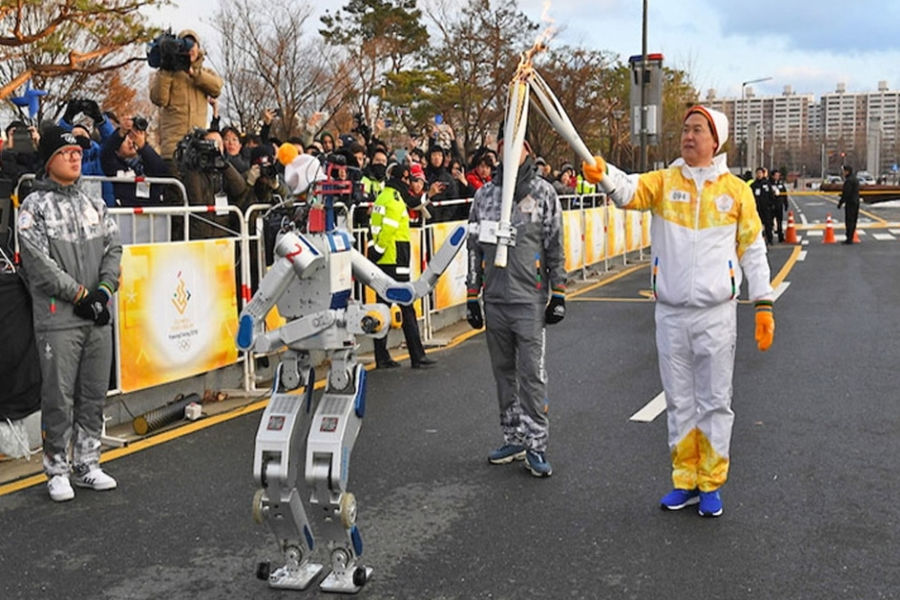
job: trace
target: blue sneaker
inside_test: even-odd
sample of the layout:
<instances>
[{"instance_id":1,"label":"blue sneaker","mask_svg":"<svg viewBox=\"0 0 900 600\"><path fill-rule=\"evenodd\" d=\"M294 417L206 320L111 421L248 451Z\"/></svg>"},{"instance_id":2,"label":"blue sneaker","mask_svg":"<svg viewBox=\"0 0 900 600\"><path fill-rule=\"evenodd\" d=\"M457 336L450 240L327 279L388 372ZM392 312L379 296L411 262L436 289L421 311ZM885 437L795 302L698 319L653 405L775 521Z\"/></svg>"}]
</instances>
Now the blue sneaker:
<instances>
[{"instance_id":1,"label":"blue sneaker","mask_svg":"<svg viewBox=\"0 0 900 600\"><path fill-rule=\"evenodd\" d=\"M723 513L723 506L719 491L717 490L710 492L700 492L699 497L699 503L698 512L700 516L713 518L721 516Z\"/></svg>"},{"instance_id":2,"label":"blue sneaker","mask_svg":"<svg viewBox=\"0 0 900 600\"><path fill-rule=\"evenodd\" d=\"M698 489L690 490L675 488L660 500L660 505L663 510L668 510L672 511L679 510L688 506L696 504L700 501Z\"/></svg>"},{"instance_id":3,"label":"blue sneaker","mask_svg":"<svg viewBox=\"0 0 900 600\"><path fill-rule=\"evenodd\" d=\"M490 452L488 458L489 462L496 465L505 464L518 460L523 460L526 454L526 450L524 446L513 444L504 444L504 445Z\"/></svg>"},{"instance_id":4,"label":"blue sneaker","mask_svg":"<svg viewBox=\"0 0 900 600\"><path fill-rule=\"evenodd\" d=\"M549 477L552 473L552 468L544 453L531 450L528 450L525 457L526 467L531 473L533 475L537 477Z\"/></svg>"}]
</instances>

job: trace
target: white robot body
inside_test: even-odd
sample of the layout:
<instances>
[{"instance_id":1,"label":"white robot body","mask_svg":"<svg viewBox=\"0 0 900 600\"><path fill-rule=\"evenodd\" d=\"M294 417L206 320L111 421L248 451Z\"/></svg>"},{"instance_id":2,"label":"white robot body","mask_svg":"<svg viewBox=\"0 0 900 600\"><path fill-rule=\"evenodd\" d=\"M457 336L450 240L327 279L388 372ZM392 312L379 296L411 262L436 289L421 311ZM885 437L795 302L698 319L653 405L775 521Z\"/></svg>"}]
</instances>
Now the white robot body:
<instances>
[{"instance_id":1,"label":"white robot body","mask_svg":"<svg viewBox=\"0 0 900 600\"><path fill-rule=\"evenodd\" d=\"M304 589L319 575L323 565L310 561L317 547L303 503L303 484L330 558L331 571L319 587L327 592L356 593L370 577L373 569L359 564L363 539L356 525L356 497L347 490L351 454L365 414L366 372L356 359L357 336L381 337L389 333L390 309L383 304L361 304L351 298L354 276L394 303L408 304L428 293L465 242L467 226L459 225L435 255L422 277L414 283L397 283L352 247L350 235L342 229L308 232L286 231L275 241L275 261L239 317L237 344L243 351L270 352L287 346L276 371L275 389L257 430L253 467L254 478L261 485L253 500L253 515L258 522L267 522L278 540L286 563L272 572L264 562L256 573L274 588ZM330 364L325 391L313 410L314 375L309 352L324 351ZM265 317L275 305L287 323L266 333ZM302 394L288 392L304 387ZM304 466L302 481L297 468Z\"/></svg>"}]
</instances>

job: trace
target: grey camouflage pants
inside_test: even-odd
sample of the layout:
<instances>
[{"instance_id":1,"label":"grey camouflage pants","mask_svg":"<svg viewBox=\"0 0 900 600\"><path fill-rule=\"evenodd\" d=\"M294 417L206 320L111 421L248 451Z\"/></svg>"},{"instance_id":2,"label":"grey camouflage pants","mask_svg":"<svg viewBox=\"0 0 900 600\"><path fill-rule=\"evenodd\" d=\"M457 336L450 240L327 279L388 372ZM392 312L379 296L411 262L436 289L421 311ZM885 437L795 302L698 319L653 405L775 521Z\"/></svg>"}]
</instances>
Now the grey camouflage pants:
<instances>
[{"instance_id":1,"label":"grey camouflage pants","mask_svg":"<svg viewBox=\"0 0 900 600\"><path fill-rule=\"evenodd\" d=\"M544 306L528 304L500 304L491 302L484 305L485 315L486 339L497 389L500 412L500 424L506 443L517 444L536 451L546 452L549 438L549 418L545 409L547 401L546 391Z\"/></svg>"},{"instance_id":2,"label":"grey camouflage pants","mask_svg":"<svg viewBox=\"0 0 900 600\"><path fill-rule=\"evenodd\" d=\"M112 350L111 327L89 325L75 329L37 332L36 337L42 376L41 398L43 442L43 466L48 477L69 474L68 449L72 444L72 464L75 471L81 473L99 466L103 410L108 387Z\"/></svg>"}]
</instances>

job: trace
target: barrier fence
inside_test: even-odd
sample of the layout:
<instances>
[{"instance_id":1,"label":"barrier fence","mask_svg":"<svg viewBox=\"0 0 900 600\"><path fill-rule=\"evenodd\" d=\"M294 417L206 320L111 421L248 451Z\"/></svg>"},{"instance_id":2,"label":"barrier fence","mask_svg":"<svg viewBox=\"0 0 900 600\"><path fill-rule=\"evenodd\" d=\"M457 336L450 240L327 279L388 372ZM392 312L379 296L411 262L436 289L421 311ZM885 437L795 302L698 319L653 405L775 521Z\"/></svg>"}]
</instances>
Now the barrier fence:
<instances>
[{"instance_id":1,"label":"barrier fence","mask_svg":"<svg viewBox=\"0 0 900 600\"><path fill-rule=\"evenodd\" d=\"M179 180L167 178L83 177L85 181L174 185L180 192L184 203L176 205L109 208L109 213L116 219L123 237L122 276L114 304L115 384L109 395L124 394L179 380L240 362L242 366L242 392L257 392L256 354L238 353L234 342L239 311L250 299L261 275L267 268L265 236L268 215L286 214L291 205L254 204L245 208L189 205L184 187ZM650 242L650 213L624 211L608 203L602 195L561 196L566 271L570 277L589 278L592 272L606 272L616 264L627 265L629 253L638 252L641 259ZM467 260L465 251L459 253L436 285L432 293L416 302L416 313L422 321L422 336L425 343L433 339L435 316L465 304ZM411 223L412 279L416 278L423 270L433 249L438 248L458 221L431 221L415 211ZM349 208L339 204L336 209L345 214L358 248L364 251L368 242L368 215L373 203L362 203ZM222 237L191 240L190 220L203 220L221 230ZM428 208L467 214L471 199L436 202ZM375 302L375 292L356 281L352 297L360 302ZM266 320L271 329L285 322L274 308ZM232 228L217 222L229 215ZM18 240L14 237L15 252L18 256Z\"/></svg>"}]
</instances>

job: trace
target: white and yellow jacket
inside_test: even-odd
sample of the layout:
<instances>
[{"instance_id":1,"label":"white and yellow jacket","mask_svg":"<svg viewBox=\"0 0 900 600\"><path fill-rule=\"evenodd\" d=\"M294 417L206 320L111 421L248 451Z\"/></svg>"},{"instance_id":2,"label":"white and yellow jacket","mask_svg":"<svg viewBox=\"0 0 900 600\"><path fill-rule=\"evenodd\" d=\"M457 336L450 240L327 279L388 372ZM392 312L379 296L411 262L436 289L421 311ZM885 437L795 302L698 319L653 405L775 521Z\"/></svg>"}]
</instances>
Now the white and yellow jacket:
<instances>
[{"instance_id":1,"label":"white and yellow jacket","mask_svg":"<svg viewBox=\"0 0 900 600\"><path fill-rule=\"evenodd\" d=\"M762 233L762 225L750 190L745 183L728 171L724 155L718 155L710 167L697 168L688 166L680 158L668 168L637 175L628 175L608 164L608 176L616 189L610 196L620 208L649 211L655 216L651 225L652 246L651 285L656 301L672 306L701 307L713 306L738 298L743 274L747 276L750 300L772 300L773 293L769 279L770 273Z\"/></svg>"}]
</instances>

